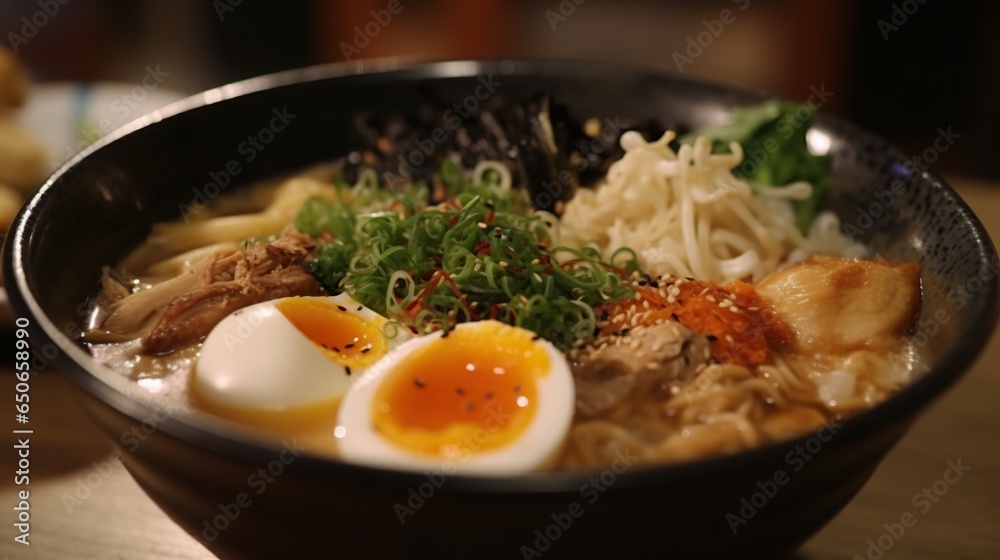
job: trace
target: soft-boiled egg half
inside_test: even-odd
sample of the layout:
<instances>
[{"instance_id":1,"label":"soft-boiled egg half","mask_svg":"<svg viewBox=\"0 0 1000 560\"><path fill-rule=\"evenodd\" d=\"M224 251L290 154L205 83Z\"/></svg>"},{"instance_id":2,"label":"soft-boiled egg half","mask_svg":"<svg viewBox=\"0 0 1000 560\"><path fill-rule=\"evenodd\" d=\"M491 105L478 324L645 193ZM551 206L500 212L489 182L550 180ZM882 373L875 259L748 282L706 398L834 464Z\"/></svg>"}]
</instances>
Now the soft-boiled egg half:
<instances>
[{"instance_id":1,"label":"soft-boiled egg half","mask_svg":"<svg viewBox=\"0 0 1000 560\"><path fill-rule=\"evenodd\" d=\"M345 294L330 297L294 297L278 299L249 306L233 313L217 324L205 340L194 368L192 388L194 396L202 407L225 416L256 425L297 428L335 423L336 409L352 382L394 348L413 336L405 327L389 321Z\"/></svg>"},{"instance_id":2,"label":"soft-boiled egg half","mask_svg":"<svg viewBox=\"0 0 1000 560\"><path fill-rule=\"evenodd\" d=\"M355 381L342 401L335 433L341 457L351 462L391 468L418 470L450 464L457 472L485 474L514 474L536 470L551 464L562 447L572 420L575 403L574 383L569 366L561 352L532 332L492 320L461 324L446 334L439 332L405 342Z\"/></svg>"}]
</instances>

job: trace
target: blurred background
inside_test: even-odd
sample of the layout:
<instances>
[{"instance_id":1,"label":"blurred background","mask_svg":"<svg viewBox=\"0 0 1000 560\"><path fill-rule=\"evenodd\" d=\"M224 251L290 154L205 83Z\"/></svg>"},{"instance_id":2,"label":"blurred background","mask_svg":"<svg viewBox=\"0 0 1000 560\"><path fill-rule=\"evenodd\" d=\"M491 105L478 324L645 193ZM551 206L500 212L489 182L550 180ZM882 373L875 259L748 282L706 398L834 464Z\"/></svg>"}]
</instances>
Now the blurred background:
<instances>
[{"instance_id":1,"label":"blurred background","mask_svg":"<svg viewBox=\"0 0 1000 560\"><path fill-rule=\"evenodd\" d=\"M848 118L876 132L913 155L922 154L945 129L961 136L933 166L946 174L1000 178L990 150L998 144L991 134L1000 126L1000 36L1000 2L969 0L961 3L936 0L766 0L658 1L546 0L542 1L462 0L249 1L239 0L4 0L0 7L0 31L37 86L51 81L118 82L127 87L138 86L153 72L160 92L187 94L255 75L318 63L395 56L423 59L490 57L554 57L618 61L771 93L784 98L805 100L815 88L833 92L821 110Z\"/></svg>"}]
</instances>

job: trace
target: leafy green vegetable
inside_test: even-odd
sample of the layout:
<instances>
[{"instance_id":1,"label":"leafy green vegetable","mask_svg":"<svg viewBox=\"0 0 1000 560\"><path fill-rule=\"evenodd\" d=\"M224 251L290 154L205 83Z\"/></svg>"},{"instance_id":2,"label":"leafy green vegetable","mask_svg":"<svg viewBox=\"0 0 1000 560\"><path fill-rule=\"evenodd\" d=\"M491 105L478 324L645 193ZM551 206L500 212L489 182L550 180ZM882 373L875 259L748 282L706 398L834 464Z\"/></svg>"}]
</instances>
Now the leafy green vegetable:
<instances>
[{"instance_id":1,"label":"leafy green vegetable","mask_svg":"<svg viewBox=\"0 0 1000 560\"><path fill-rule=\"evenodd\" d=\"M619 251L606 263L597 249L551 248L550 226L541 214L533 213L523 191L501 188L496 177L487 172L481 184L471 184L453 163L446 161L441 173L451 198L441 205L426 209L426 192L398 194L365 185L339 186L336 202L313 197L302 207L295 222L296 228L320 240L319 256L310 264L311 271L329 291L345 291L372 310L420 330L451 327L460 322L492 318L534 331L563 349L591 339L596 325L594 306L631 295L631 287L621 278L638 268L632 251ZM559 265L555 256L564 254L569 259Z\"/></svg>"},{"instance_id":2,"label":"leafy green vegetable","mask_svg":"<svg viewBox=\"0 0 1000 560\"><path fill-rule=\"evenodd\" d=\"M681 143L693 143L696 136L705 136L712 140L713 152L728 152L731 141L740 143L744 151L744 162L733 170L734 175L744 179L768 185L781 186L797 181L806 181L813 185L813 195L805 200L793 201L797 225L802 232L807 232L819 202L829 188L831 181L827 156L815 156L809 152L806 140L806 134L811 125L815 112L807 106L781 100L771 100L760 104L735 109L728 124L709 126L686 135L680 139Z\"/></svg>"}]
</instances>

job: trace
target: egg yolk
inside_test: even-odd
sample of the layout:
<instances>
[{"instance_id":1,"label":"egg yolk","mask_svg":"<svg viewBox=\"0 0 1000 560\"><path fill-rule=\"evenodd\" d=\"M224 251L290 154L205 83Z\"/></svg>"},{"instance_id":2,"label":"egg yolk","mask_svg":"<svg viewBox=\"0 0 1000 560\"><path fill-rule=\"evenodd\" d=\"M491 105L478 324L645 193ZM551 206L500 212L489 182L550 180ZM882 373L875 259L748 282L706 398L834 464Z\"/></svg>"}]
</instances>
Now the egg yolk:
<instances>
[{"instance_id":1,"label":"egg yolk","mask_svg":"<svg viewBox=\"0 0 1000 560\"><path fill-rule=\"evenodd\" d=\"M354 314L363 310L358 303L353 310L324 298L298 297L279 301L275 304L277 309L304 335L321 348L324 353L331 361L347 367L361 368L369 366L385 354L387 349L387 342L382 330L383 321L368 321Z\"/></svg>"},{"instance_id":2,"label":"egg yolk","mask_svg":"<svg viewBox=\"0 0 1000 560\"><path fill-rule=\"evenodd\" d=\"M403 448L422 453L457 459L468 458L469 453L499 448L517 438L528 426L538 407L537 379L548 374L550 363L544 347L535 341L532 332L495 322L486 322L455 330L423 346L401 360L386 377L374 397L372 411L374 428L389 441Z\"/></svg>"}]
</instances>

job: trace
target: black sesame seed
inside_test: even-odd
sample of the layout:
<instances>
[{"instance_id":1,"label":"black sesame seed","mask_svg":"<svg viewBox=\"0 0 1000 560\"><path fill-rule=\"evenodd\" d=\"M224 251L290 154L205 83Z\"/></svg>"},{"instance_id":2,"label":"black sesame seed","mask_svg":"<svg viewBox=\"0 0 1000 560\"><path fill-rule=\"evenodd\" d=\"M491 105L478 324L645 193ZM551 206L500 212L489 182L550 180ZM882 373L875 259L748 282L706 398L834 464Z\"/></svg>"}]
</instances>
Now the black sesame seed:
<instances>
[{"instance_id":1,"label":"black sesame seed","mask_svg":"<svg viewBox=\"0 0 1000 560\"><path fill-rule=\"evenodd\" d=\"M362 311L363 307L364 306L359 305L357 308L357 311Z\"/></svg>"},{"instance_id":2,"label":"black sesame seed","mask_svg":"<svg viewBox=\"0 0 1000 560\"><path fill-rule=\"evenodd\" d=\"M356 345L353 343L349 343L345 345L345 349L350 349L354 347Z\"/></svg>"},{"instance_id":3,"label":"black sesame seed","mask_svg":"<svg viewBox=\"0 0 1000 560\"><path fill-rule=\"evenodd\" d=\"M330 349L339 354L342 351L337 347L331 347Z\"/></svg>"},{"instance_id":4,"label":"black sesame seed","mask_svg":"<svg viewBox=\"0 0 1000 560\"><path fill-rule=\"evenodd\" d=\"M713 342L718 340L718 337L714 335L708 335L707 338L710 342Z\"/></svg>"},{"instance_id":5,"label":"black sesame seed","mask_svg":"<svg viewBox=\"0 0 1000 560\"><path fill-rule=\"evenodd\" d=\"M447 338L451 332L451 329L447 329L442 332L441 338Z\"/></svg>"},{"instance_id":6,"label":"black sesame seed","mask_svg":"<svg viewBox=\"0 0 1000 560\"><path fill-rule=\"evenodd\" d=\"M366 347L362 349L361 348L361 353L364 353L362 354L369 352L371 349L371 345L370 345Z\"/></svg>"},{"instance_id":7,"label":"black sesame seed","mask_svg":"<svg viewBox=\"0 0 1000 560\"><path fill-rule=\"evenodd\" d=\"M460 396L464 396L465 394L465 393L464 389L460 388L456 388L455 393Z\"/></svg>"},{"instance_id":8,"label":"black sesame seed","mask_svg":"<svg viewBox=\"0 0 1000 560\"><path fill-rule=\"evenodd\" d=\"M645 286L649 283L645 280L640 280L638 283L639 286Z\"/></svg>"},{"instance_id":9,"label":"black sesame seed","mask_svg":"<svg viewBox=\"0 0 1000 560\"><path fill-rule=\"evenodd\" d=\"M694 278L686 277L685 276L685 280L690 281L694 281Z\"/></svg>"},{"instance_id":10,"label":"black sesame seed","mask_svg":"<svg viewBox=\"0 0 1000 560\"><path fill-rule=\"evenodd\" d=\"M347 310L347 308L345 306L339 305L337 306L340 311L344 311L345 313Z\"/></svg>"},{"instance_id":11,"label":"black sesame seed","mask_svg":"<svg viewBox=\"0 0 1000 560\"><path fill-rule=\"evenodd\" d=\"M675 313L671 313L671 318L675 321L679 322L679 318L677 314Z\"/></svg>"},{"instance_id":12,"label":"black sesame seed","mask_svg":"<svg viewBox=\"0 0 1000 560\"><path fill-rule=\"evenodd\" d=\"M426 387L426 383L422 380L418 378L414 380L414 384L416 387L421 389Z\"/></svg>"},{"instance_id":13,"label":"black sesame seed","mask_svg":"<svg viewBox=\"0 0 1000 560\"><path fill-rule=\"evenodd\" d=\"M603 321L607 321L609 317L609 313L607 309L603 309L601 315L601 320Z\"/></svg>"},{"instance_id":14,"label":"black sesame seed","mask_svg":"<svg viewBox=\"0 0 1000 560\"><path fill-rule=\"evenodd\" d=\"M531 339L532 341L536 341L540 339L541 338L540 335L536 333L536 334L533 335Z\"/></svg>"},{"instance_id":15,"label":"black sesame seed","mask_svg":"<svg viewBox=\"0 0 1000 560\"><path fill-rule=\"evenodd\" d=\"M345 371L348 376L352 375L351 374L351 370L349 366L345 366Z\"/></svg>"},{"instance_id":16,"label":"black sesame seed","mask_svg":"<svg viewBox=\"0 0 1000 560\"><path fill-rule=\"evenodd\" d=\"M683 358L683 359L685 366L688 366L690 363L690 359L688 355L684 353Z\"/></svg>"}]
</instances>

